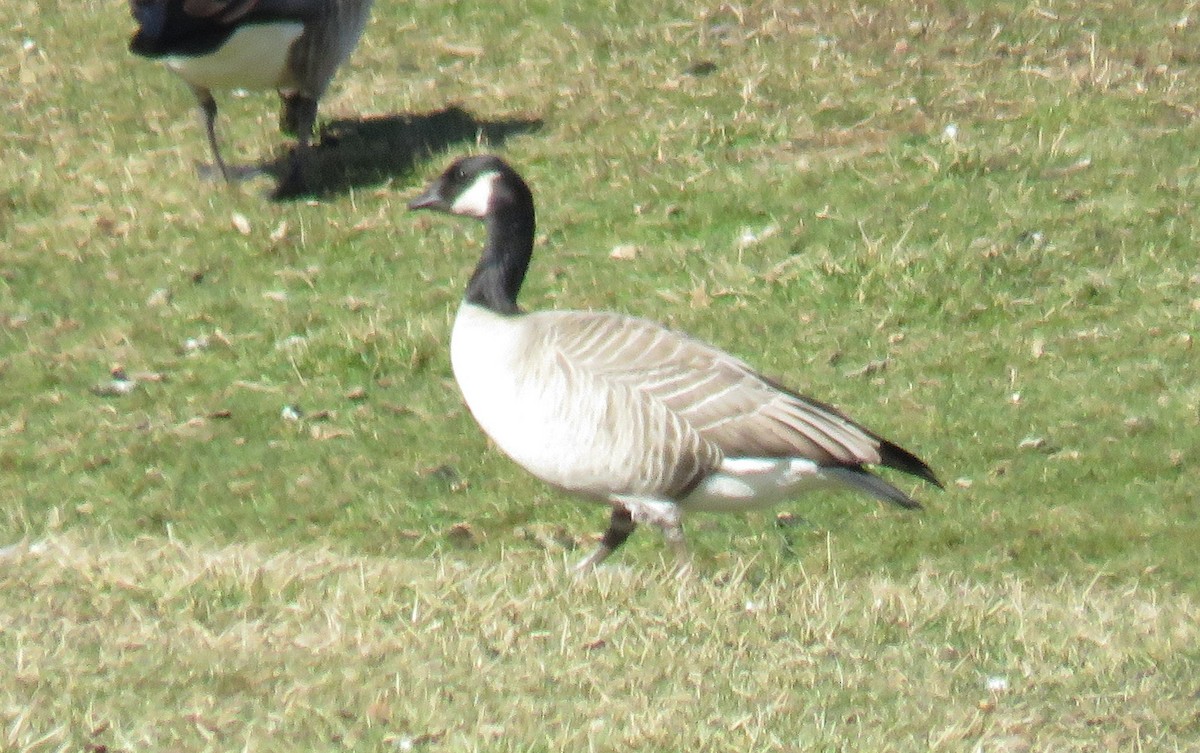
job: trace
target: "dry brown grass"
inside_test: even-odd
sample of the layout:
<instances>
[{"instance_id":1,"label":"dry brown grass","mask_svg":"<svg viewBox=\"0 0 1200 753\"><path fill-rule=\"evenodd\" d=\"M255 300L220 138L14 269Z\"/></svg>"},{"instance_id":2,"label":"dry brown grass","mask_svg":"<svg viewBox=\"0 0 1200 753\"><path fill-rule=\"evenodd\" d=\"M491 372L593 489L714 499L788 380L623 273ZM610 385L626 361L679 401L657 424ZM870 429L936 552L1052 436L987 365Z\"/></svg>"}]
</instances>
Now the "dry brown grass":
<instances>
[{"instance_id":1,"label":"dry brown grass","mask_svg":"<svg viewBox=\"0 0 1200 753\"><path fill-rule=\"evenodd\" d=\"M149 539L118 545L65 537L7 550L0 562L0 652L8 663L0 684L0 739L7 750L254 750L420 748L443 750L844 750L1027 751L1197 750L1200 608L1192 600L1128 584L1006 581L981 584L951 573L924 571L902 578L839 579L835 572L812 575L791 568L756 583L743 566L679 582L655 568L613 568L576 582L556 557L508 556L497 562L423 561L340 556L322 548L271 554L249 546L210 550Z\"/></svg>"}]
</instances>

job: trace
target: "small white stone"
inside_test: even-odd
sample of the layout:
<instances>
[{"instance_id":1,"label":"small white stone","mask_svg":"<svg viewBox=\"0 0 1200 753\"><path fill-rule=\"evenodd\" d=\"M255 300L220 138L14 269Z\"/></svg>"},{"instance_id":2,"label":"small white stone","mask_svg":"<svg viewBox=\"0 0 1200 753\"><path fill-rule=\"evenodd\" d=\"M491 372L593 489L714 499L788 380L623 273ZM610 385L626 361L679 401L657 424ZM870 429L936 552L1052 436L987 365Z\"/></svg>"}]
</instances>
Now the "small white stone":
<instances>
[{"instance_id":1,"label":"small white stone","mask_svg":"<svg viewBox=\"0 0 1200 753\"><path fill-rule=\"evenodd\" d=\"M631 244L619 244L610 251L609 258L616 260L628 261L636 259L640 252L639 246Z\"/></svg>"},{"instance_id":2,"label":"small white stone","mask_svg":"<svg viewBox=\"0 0 1200 753\"><path fill-rule=\"evenodd\" d=\"M246 236L250 234L252 230L251 225L247 217L243 214L235 212L231 216L231 224L236 231L241 235Z\"/></svg>"},{"instance_id":3,"label":"small white stone","mask_svg":"<svg viewBox=\"0 0 1200 753\"><path fill-rule=\"evenodd\" d=\"M276 343L276 350L295 350L305 346L308 340L303 336L299 335L292 335Z\"/></svg>"},{"instance_id":4,"label":"small white stone","mask_svg":"<svg viewBox=\"0 0 1200 753\"><path fill-rule=\"evenodd\" d=\"M126 395L130 393L135 389L137 385L135 381L127 378L115 378L108 384L112 394L121 395Z\"/></svg>"},{"instance_id":5,"label":"small white stone","mask_svg":"<svg viewBox=\"0 0 1200 753\"><path fill-rule=\"evenodd\" d=\"M146 304L148 307L155 308L161 307L170 303L171 297L170 291L166 288L156 288L147 299Z\"/></svg>"},{"instance_id":6,"label":"small white stone","mask_svg":"<svg viewBox=\"0 0 1200 753\"><path fill-rule=\"evenodd\" d=\"M744 249L761 242L777 234L780 226L773 224L764 227L756 231L751 228L743 228L741 231L737 240L737 245L739 249Z\"/></svg>"}]
</instances>

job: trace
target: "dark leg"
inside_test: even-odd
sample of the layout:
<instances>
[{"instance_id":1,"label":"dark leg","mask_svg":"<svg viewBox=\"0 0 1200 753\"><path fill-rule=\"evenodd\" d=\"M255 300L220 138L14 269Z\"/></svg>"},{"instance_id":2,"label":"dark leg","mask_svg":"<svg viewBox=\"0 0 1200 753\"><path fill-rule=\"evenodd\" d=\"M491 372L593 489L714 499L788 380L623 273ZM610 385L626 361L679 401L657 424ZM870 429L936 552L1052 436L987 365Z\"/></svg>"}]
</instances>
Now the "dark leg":
<instances>
[{"instance_id":1,"label":"dark leg","mask_svg":"<svg viewBox=\"0 0 1200 753\"><path fill-rule=\"evenodd\" d=\"M654 524L663 532L664 538L673 551L677 560L676 571L678 575L685 576L690 572L691 564L682 527L682 512L676 503L667 500L632 497L619 497L620 502L628 511L635 523Z\"/></svg>"},{"instance_id":2,"label":"dark leg","mask_svg":"<svg viewBox=\"0 0 1200 753\"><path fill-rule=\"evenodd\" d=\"M297 106L298 100L302 97L297 93L288 93L280 92L281 104L279 127L283 134L290 137L297 137L299 133L299 111Z\"/></svg>"},{"instance_id":3,"label":"dark leg","mask_svg":"<svg viewBox=\"0 0 1200 753\"><path fill-rule=\"evenodd\" d=\"M305 193L307 182L305 173L317 111L317 100L300 94L282 95L283 106L280 121L281 129L286 133L293 133L297 139L297 144L290 156L287 172L280 181L273 194L274 198L287 198Z\"/></svg>"},{"instance_id":4,"label":"dark leg","mask_svg":"<svg viewBox=\"0 0 1200 753\"><path fill-rule=\"evenodd\" d=\"M231 174L221 155L215 131L215 122L217 114L217 105L209 90L201 87L193 87L193 91L201 109L207 137L216 167L226 182L232 182Z\"/></svg>"},{"instance_id":5,"label":"dark leg","mask_svg":"<svg viewBox=\"0 0 1200 753\"><path fill-rule=\"evenodd\" d=\"M575 571L579 573L585 572L599 565L625 542L635 529L636 524L629 510L622 506L614 505L612 512L609 525L596 549L576 566Z\"/></svg>"}]
</instances>

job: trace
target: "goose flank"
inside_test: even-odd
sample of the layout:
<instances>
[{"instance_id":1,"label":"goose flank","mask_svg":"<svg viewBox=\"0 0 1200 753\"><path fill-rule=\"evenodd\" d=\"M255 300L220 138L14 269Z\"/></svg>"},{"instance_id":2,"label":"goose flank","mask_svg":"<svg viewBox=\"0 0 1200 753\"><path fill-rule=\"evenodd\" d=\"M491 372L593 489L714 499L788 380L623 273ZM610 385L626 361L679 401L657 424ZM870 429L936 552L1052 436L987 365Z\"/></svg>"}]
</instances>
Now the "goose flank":
<instances>
[{"instance_id":1,"label":"goose flank","mask_svg":"<svg viewBox=\"0 0 1200 753\"><path fill-rule=\"evenodd\" d=\"M610 312L572 311L522 312L516 301L532 255L535 225L534 201L526 183L509 165L493 155L458 159L408 206L481 219L486 225L486 243L456 316L451 337L451 365L467 406L483 430L505 454L542 481L569 493L610 505L610 522L597 549L577 565L581 571L596 566L623 544L639 523L659 527L684 568L688 560L681 520L690 511L737 511L771 506L819 488L848 487L905 508L920 508L919 503L865 466L882 465L942 487L927 463L823 403L801 395L757 373L749 365L718 348L648 320Z\"/></svg>"},{"instance_id":2,"label":"goose flank","mask_svg":"<svg viewBox=\"0 0 1200 753\"><path fill-rule=\"evenodd\" d=\"M222 157L215 129L218 108L212 91L227 89L277 89L281 98L280 129L297 140L285 173L274 191L279 199L306 191L305 171L319 102L335 73L356 45L369 16L372 0L130 0L131 12L139 26L129 44L131 52L142 57L160 60L185 80L197 99L216 168L227 183L234 179L234 172Z\"/></svg>"}]
</instances>

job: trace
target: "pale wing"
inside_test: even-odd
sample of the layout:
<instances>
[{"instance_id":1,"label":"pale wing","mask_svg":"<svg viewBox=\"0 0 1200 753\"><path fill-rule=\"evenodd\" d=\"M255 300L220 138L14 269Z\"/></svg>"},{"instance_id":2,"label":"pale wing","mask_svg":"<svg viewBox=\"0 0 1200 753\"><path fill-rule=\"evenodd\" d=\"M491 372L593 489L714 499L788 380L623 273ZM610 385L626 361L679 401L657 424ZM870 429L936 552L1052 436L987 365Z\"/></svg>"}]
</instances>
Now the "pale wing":
<instances>
[{"instance_id":1,"label":"pale wing","mask_svg":"<svg viewBox=\"0 0 1200 753\"><path fill-rule=\"evenodd\" d=\"M881 438L826 405L794 393L756 373L744 362L710 345L647 320L601 312L553 312L562 317L552 329L554 346L575 372L609 384L620 385L640 396L640 400L665 406L669 413L729 457L805 457L822 464L852 465L881 463Z\"/></svg>"},{"instance_id":2,"label":"pale wing","mask_svg":"<svg viewBox=\"0 0 1200 753\"><path fill-rule=\"evenodd\" d=\"M656 334L636 320L603 314L564 311L531 313L523 318L529 333L528 362L538 364L538 373L528 375L554 387L554 397L592 447L605 456L591 461L608 468L605 486L609 492L678 499L719 466L723 457L720 448L697 432L687 421L645 387L656 378L632 354L656 347Z\"/></svg>"},{"instance_id":3,"label":"pale wing","mask_svg":"<svg viewBox=\"0 0 1200 753\"><path fill-rule=\"evenodd\" d=\"M328 0L318 3L289 0L260 0L264 12L273 13L304 11L301 16L306 19L306 31L293 49L291 62L301 91L309 96L320 96L339 68L356 46L367 21L374 0Z\"/></svg>"}]
</instances>

